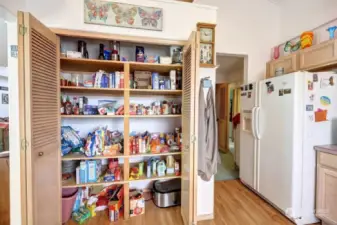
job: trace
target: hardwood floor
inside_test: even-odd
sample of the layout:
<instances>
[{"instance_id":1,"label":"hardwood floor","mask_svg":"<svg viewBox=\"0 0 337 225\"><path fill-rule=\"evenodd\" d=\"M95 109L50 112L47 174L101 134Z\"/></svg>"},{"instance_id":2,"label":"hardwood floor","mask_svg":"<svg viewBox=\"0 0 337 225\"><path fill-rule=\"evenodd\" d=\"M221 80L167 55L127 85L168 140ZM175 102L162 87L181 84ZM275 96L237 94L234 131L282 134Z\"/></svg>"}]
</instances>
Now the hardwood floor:
<instances>
[{"instance_id":1,"label":"hardwood floor","mask_svg":"<svg viewBox=\"0 0 337 225\"><path fill-rule=\"evenodd\" d=\"M249 190L237 180L230 181L215 182L215 218L211 221L204 221L198 222L198 225L293 225L293 223L286 218L271 206ZM180 207L176 207L165 209L158 209L150 200L146 205L145 215L132 218L126 221L122 221L115 223L109 223L107 215L103 214L89 220L85 225L106 225L110 224L119 225L183 225L183 224L180 214ZM77 223L70 221L65 225L74 225Z\"/></svg>"}]
</instances>

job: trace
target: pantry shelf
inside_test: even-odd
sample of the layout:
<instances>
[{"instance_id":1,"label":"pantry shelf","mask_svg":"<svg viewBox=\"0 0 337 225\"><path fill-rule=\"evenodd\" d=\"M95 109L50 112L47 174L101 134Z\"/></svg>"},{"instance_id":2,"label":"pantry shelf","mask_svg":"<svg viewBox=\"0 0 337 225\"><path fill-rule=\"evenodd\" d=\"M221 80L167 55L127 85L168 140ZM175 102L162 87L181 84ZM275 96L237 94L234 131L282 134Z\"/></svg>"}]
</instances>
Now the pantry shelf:
<instances>
[{"instance_id":1,"label":"pantry shelf","mask_svg":"<svg viewBox=\"0 0 337 225\"><path fill-rule=\"evenodd\" d=\"M134 118L180 118L183 116L180 114L173 114L171 115L130 115L127 117Z\"/></svg>"},{"instance_id":2,"label":"pantry shelf","mask_svg":"<svg viewBox=\"0 0 337 225\"><path fill-rule=\"evenodd\" d=\"M124 93L124 89L108 88L93 88L81 87L65 86L61 86L61 91L65 92L80 93L78 92L85 93L92 93L107 94L112 95L114 94L119 95L123 95Z\"/></svg>"},{"instance_id":3,"label":"pantry shelf","mask_svg":"<svg viewBox=\"0 0 337 225\"><path fill-rule=\"evenodd\" d=\"M167 73L171 70L182 69L182 65L180 64L163 64L149 63L133 62L129 62L131 72L138 71L150 71L162 73Z\"/></svg>"},{"instance_id":4,"label":"pantry shelf","mask_svg":"<svg viewBox=\"0 0 337 225\"><path fill-rule=\"evenodd\" d=\"M168 179L181 178L181 176L172 175L160 176L162 177L154 176L150 177L152 178L147 178L146 175L142 175L141 177L140 175L140 178L136 180L129 180L129 182L134 182L145 181L149 181L164 180Z\"/></svg>"},{"instance_id":5,"label":"pantry shelf","mask_svg":"<svg viewBox=\"0 0 337 225\"><path fill-rule=\"evenodd\" d=\"M72 177L72 178L65 181L62 181L62 187L71 188L81 187L96 186L100 186L104 185L108 186L109 185L120 184L124 184L128 182L123 180L119 181L107 182L100 182L90 183L80 184L76 184L76 181L74 177Z\"/></svg>"},{"instance_id":6,"label":"pantry shelf","mask_svg":"<svg viewBox=\"0 0 337 225\"><path fill-rule=\"evenodd\" d=\"M82 154L81 154L71 153L73 154L69 154L62 157L62 161L66 161L79 160L89 160L106 159L118 158L122 158L127 157L124 155L119 153L113 156L100 156L88 157Z\"/></svg>"},{"instance_id":7,"label":"pantry shelf","mask_svg":"<svg viewBox=\"0 0 337 225\"><path fill-rule=\"evenodd\" d=\"M174 95L181 96L182 94L182 90L161 90L143 89L128 89L129 92L130 90L131 95Z\"/></svg>"},{"instance_id":8,"label":"pantry shelf","mask_svg":"<svg viewBox=\"0 0 337 225\"><path fill-rule=\"evenodd\" d=\"M122 118L125 116L123 115L61 115L61 118Z\"/></svg>"},{"instance_id":9,"label":"pantry shelf","mask_svg":"<svg viewBox=\"0 0 337 225\"><path fill-rule=\"evenodd\" d=\"M151 153L139 154L135 154L128 156L131 157L145 157L160 156L176 155L180 155L183 153L179 152L168 152L164 153Z\"/></svg>"},{"instance_id":10,"label":"pantry shelf","mask_svg":"<svg viewBox=\"0 0 337 225\"><path fill-rule=\"evenodd\" d=\"M119 70L123 71L124 69L124 64L125 62L118 61L104 60L91 59L81 58L71 58L61 57L60 60L62 70L71 71L91 72L95 72L99 70L112 71Z\"/></svg>"}]
</instances>

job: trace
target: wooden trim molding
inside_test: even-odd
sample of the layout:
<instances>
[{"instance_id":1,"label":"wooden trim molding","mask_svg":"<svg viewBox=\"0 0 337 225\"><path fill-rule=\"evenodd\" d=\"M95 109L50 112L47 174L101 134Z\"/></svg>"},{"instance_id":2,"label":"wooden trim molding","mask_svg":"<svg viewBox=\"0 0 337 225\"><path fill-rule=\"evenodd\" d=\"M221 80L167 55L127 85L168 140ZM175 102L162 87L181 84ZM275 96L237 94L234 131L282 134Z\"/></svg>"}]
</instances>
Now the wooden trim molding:
<instances>
[{"instance_id":1,"label":"wooden trim molding","mask_svg":"<svg viewBox=\"0 0 337 225\"><path fill-rule=\"evenodd\" d=\"M186 2L193 3L195 1L193 0L178 0L176 1Z\"/></svg>"},{"instance_id":2,"label":"wooden trim molding","mask_svg":"<svg viewBox=\"0 0 337 225\"><path fill-rule=\"evenodd\" d=\"M212 220L214 219L214 214L206 214L204 215L198 215L197 217L197 221Z\"/></svg>"},{"instance_id":3,"label":"wooden trim molding","mask_svg":"<svg viewBox=\"0 0 337 225\"><path fill-rule=\"evenodd\" d=\"M57 35L62 36L74 37L83 38L93 39L110 40L116 40L120 41L138 43L149 44L153 44L173 46L184 46L187 42L188 41L180 40L175 40L163 39L147 37L134 36L124 35L115 34L103 33L87 31L74 30L66 29L54 28L50 28L52 32L53 32Z\"/></svg>"}]
</instances>

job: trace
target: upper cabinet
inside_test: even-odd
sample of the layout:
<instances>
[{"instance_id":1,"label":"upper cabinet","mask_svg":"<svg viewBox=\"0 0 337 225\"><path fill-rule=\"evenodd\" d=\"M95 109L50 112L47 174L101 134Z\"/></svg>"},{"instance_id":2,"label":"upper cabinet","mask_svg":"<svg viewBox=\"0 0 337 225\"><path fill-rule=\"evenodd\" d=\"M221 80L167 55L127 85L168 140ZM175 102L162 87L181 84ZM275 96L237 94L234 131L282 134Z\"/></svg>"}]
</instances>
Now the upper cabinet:
<instances>
[{"instance_id":1,"label":"upper cabinet","mask_svg":"<svg viewBox=\"0 0 337 225\"><path fill-rule=\"evenodd\" d=\"M290 55L281 57L279 59L270 61L266 64L266 78L274 77L276 70L281 69L279 70L284 70L283 74L287 74L293 72L304 70L308 71L322 69L337 65L337 39L333 39L311 47L299 51Z\"/></svg>"},{"instance_id":2,"label":"upper cabinet","mask_svg":"<svg viewBox=\"0 0 337 225\"><path fill-rule=\"evenodd\" d=\"M266 78L274 77L276 72L276 70L283 68L284 72L282 73L287 74L299 70L298 59L298 54L290 54L292 55L285 56L276 60L271 61L267 63L267 69Z\"/></svg>"},{"instance_id":3,"label":"upper cabinet","mask_svg":"<svg viewBox=\"0 0 337 225\"><path fill-rule=\"evenodd\" d=\"M299 52L300 60L300 69L303 70L307 70L314 69L326 66L337 63L337 40L335 39L323 43L318 45L313 46L310 48L305 49Z\"/></svg>"}]
</instances>

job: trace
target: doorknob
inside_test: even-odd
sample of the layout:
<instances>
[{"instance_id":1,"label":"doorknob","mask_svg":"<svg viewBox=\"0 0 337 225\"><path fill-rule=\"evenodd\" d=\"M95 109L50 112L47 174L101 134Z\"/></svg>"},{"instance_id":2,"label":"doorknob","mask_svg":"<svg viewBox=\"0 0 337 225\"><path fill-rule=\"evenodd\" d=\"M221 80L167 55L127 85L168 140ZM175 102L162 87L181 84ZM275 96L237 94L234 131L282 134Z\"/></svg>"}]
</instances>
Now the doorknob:
<instances>
[{"instance_id":1,"label":"doorknob","mask_svg":"<svg viewBox=\"0 0 337 225\"><path fill-rule=\"evenodd\" d=\"M38 154L39 156L43 156L44 153L43 152L39 152Z\"/></svg>"}]
</instances>

